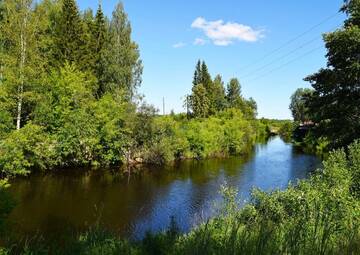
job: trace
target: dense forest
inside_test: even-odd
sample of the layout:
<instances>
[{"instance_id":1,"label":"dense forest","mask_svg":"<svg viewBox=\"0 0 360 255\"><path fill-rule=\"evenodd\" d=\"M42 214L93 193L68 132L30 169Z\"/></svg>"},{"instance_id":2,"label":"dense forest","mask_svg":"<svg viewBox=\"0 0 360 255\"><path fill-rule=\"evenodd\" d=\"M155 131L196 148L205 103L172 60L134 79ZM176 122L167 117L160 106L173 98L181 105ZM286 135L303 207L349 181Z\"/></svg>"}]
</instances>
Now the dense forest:
<instances>
[{"instance_id":1,"label":"dense forest","mask_svg":"<svg viewBox=\"0 0 360 255\"><path fill-rule=\"evenodd\" d=\"M252 144L260 133L264 133L264 125L255 121L256 113L256 104L254 100L245 100L241 94L241 87L237 79L232 79L225 90L223 82L219 74L213 81L204 62L198 62L194 76L193 90L187 101L188 115L160 117L155 108L145 103L137 89L141 83L141 76L143 68L137 44L131 38L131 27L121 3L117 5L110 20L104 15L100 5L94 16L92 10L80 12L74 0L55 1L47 0L38 2L30 1L1 1L1 36L0 137L0 170L3 177L25 175L34 170L43 170L90 165L96 167L135 163L154 163L159 164L183 158L200 158L218 155L234 154L243 152L245 147Z\"/></svg>"},{"instance_id":2,"label":"dense forest","mask_svg":"<svg viewBox=\"0 0 360 255\"><path fill-rule=\"evenodd\" d=\"M212 79L205 62L199 60L195 67L192 90L184 102L186 113L160 116L154 107L147 104L137 90L141 84L143 67L138 46L131 38L131 26L121 2L117 5L110 19L105 16L100 5L95 14L90 10L80 12L75 0L0 0L0 230L2 237L9 233L6 218L15 205L7 190L9 179L39 171L50 171L60 168L90 166L95 168L143 163L163 164L189 158L220 157L245 153L260 138L276 133L290 141L297 124L309 127L307 134L296 144L321 152L330 152L321 169L315 172L309 179L290 184L285 191L264 192L254 189L250 203L240 209L235 190L226 186L222 187L223 205L218 216L207 221L187 234L181 234L174 223L167 232L147 235L144 240L134 242L122 239L98 226L76 236L66 247L48 246L40 238L19 244L8 239L0 254L212 254L359 254L360 247L360 141L360 87L359 83L360 67L360 0L347 0L341 9L347 16L344 26L324 36L328 62L327 67L304 79L312 84L312 89L298 89L292 97L290 106L295 122L258 119L256 101L243 97L239 80L233 77L226 85L219 74Z\"/></svg>"}]
</instances>

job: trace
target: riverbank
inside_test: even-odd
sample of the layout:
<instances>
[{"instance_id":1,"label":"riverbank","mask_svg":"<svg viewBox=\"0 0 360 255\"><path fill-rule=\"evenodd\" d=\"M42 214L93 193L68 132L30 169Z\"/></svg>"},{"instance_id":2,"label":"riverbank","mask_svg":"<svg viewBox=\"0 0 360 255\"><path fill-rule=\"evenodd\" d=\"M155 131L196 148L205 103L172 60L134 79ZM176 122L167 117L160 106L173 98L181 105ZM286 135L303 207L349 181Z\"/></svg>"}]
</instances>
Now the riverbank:
<instances>
[{"instance_id":1,"label":"riverbank","mask_svg":"<svg viewBox=\"0 0 360 255\"><path fill-rule=\"evenodd\" d=\"M247 152L249 147L253 146L257 140L267 136L267 125L258 120L245 118L242 112L236 109L229 109L208 118L190 119L185 115L154 116L143 113L138 115L135 124L131 124L132 128L131 132L124 127L122 132L114 137L114 133L108 133L113 137L107 143L96 137L101 137L102 133L83 136L75 145L72 141L69 145L66 138L59 140L58 136L48 135L42 127L32 124L12 133L4 138L0 144L0 168L3 176L27 175L34 171L49 171L60 168L89 167L110 167L125 164L137 163L162 165L167 163L189 158L200 159L222 156L238 155Z\"/></svg>"}]
</instances>

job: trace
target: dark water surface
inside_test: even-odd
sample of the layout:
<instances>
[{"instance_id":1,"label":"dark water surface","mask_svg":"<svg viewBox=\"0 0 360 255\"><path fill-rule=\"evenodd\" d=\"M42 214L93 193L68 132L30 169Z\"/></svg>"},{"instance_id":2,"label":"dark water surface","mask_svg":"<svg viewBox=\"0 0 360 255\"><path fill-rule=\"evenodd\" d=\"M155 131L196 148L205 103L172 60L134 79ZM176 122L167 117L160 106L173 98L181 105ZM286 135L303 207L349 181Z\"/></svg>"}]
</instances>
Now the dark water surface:
<instances>
[{"instance_id":1,"label":"dark water surface","mask_svg":"<svg viewBox=\"0 0 360 255\"><path fill-rule=\"evenodd\" d=\"M225 159L213 159L201 161L184 161L175 166L167 167L156 167L144 169L141 174L132 175L129 179L118 172L104 171L83 171L75 170L45 175L34 175L25 179L19 179L12 183L10 190L18 203L10 218L16 233L21 236L32 236L35 232L46 237L53 237L83 230L98 223L110 230L115 231L125 237L134 238L141 238L147 230L158 231L166 229L170 222L171 217L175 218L180 230L187 231L213 213L215 201L220 201L219 188L225 183L238 189L241 201L248 200L251 188L256 187L266 190L286 187L288 182L307 177L309 172L320 166L320 161L316 157L299 152L290 144L286 143L276 136L264 144L257 144L250 155Z\"/></svg>"}]
</instances>

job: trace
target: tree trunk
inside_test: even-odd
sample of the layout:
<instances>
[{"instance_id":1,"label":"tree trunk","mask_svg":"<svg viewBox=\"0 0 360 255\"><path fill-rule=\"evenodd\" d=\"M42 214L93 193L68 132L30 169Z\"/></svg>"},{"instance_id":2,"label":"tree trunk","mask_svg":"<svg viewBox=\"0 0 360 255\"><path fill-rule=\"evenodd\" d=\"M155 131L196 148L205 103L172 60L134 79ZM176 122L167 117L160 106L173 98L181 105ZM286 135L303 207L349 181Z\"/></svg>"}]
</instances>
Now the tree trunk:
<instances>
[{"instance_id":1,"label":"tree trunk","mask_svg":"<svg viewBox=\"0 0 360 255\"><path fill-rule=\"evenodd\" d=\"M20 66L19 70L20 74L20 83L18 87L18 94L17 111L17 115L16 128L18 131L21 127L21 122L22 108L23 100L24 80L24 69L26 58L26 38L25 34L27 23L27 16L25 13L23 20L20 37L20 52L21 56L20 57Z\"/></svg>"}]
</instances>

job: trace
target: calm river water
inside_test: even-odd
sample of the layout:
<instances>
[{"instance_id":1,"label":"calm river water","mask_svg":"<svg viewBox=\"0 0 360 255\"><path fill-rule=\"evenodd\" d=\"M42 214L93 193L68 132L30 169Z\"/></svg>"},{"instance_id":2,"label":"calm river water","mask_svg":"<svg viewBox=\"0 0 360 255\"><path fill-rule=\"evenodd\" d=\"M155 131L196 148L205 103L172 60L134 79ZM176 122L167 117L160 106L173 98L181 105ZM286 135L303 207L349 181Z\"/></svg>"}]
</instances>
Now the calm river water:
<instances>
[{"instance_id":1,"label":"calm river water","mask_svg":"<svg viewBox=\"0 0 360 255\"><path fill-rule=\"evenodd\" d=\"M250 192L253 187L257 187L267 191L278 188L282 189L286 187L288 182L307 177L309 173L320 166L320 161L316 157L299 152L290 144L286 143L278 137L273 137L263 144L257 144L248 156L236 157L225 159L213 159L201 161L184 161L175 166L146 168L139 174L133 175L129 178L122 176L118 173L109 171L94 171L72 170L54 174L36 175L23 179L17 179L12 185L10 189L17 202L17 206L13 211L10 218L16 233L21 236L31 236L37 233L49 238L83 230L97 223L128 238L142 238L147 231L160 231L167 228L172 217L176 220L180 230L187 231L214 213L216 201L220 199L219 191L222 184L226 184L237 188L239 192L239 199L244 202L249 199Z\"/></svg>"}]
</instances>

